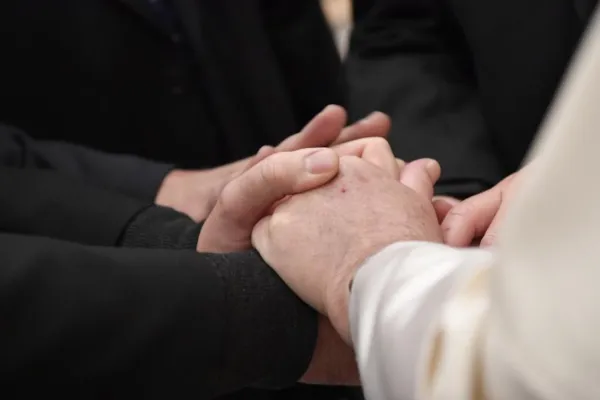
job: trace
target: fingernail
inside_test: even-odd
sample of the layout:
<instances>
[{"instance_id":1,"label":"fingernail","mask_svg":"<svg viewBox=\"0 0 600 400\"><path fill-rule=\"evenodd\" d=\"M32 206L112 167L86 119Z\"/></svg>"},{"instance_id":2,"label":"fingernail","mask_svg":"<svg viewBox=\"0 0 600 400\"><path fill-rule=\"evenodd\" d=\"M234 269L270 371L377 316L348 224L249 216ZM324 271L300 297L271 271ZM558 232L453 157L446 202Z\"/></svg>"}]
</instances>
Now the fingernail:
<instances>
[{"instance_id":1,"label":"fingernail","mask_svg":"<svg viewBox=\"0 0 600 400\"><path fill-rule=\"evenodd\" d=\"M439 178L440 173L441 171L439 163L436 161L431 159L429 160L428 160L425 166L425 167L430 178L435 179Z\"/></svg>"},{"instance_id":2,"label":"fingernail","mask_svg":"<svg viewBox=\"0 0 600 400\"><path fill-rule=\"evenodd\" d=\"M308 155L305 159L305 166L308 172L315 174L320 174L324 173L329 172L333 169L338 165L338 159L336 154L333 150L329 149L322 149Z\"/></svg>"}]
</instances>

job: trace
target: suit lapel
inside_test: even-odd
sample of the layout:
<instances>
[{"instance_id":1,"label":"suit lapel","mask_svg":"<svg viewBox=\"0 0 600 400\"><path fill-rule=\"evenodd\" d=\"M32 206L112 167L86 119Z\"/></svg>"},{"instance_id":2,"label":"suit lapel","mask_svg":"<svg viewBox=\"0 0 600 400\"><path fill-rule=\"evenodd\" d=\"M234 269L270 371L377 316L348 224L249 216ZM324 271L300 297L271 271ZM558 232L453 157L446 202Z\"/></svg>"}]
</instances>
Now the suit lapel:
<instances>
[{"instance_id":1,"label":"suit lapel","mask_svg":"<svg viewBox=\"0 0 600 400\"><path fill-rule=\"evenodd\" d=\"M247 133L252 125L251 111L240 97L239 93L244 92L244 84L237 73L246 66L239 64L239 58L237 52L237 44L232 35L230 12L233 4L233 12L239 12L237 1L225 1L171 0L175 9L179 16L184 34L196 59L199 70L199 78L211 106L210 110L212 117L216 120L223 138L231 154L238 158L249 155L247 149L253 147L253 136Z\"/></svg>"},{"instance_id":2,"label":"suit lapel","mask_svg":"<svg viewBox=\"0 0 600 400\"><path fill-rule=\"evenodd\" d=\"M204 38L202 14L197 1L183 0L171 0L174 8L180 20L181 26L188 42L196 56L200 56L204 53L206 53L206 44Z\"/></svg>"},{"instance_id":3,"label":"suit lapel","mask_svg":"<svg viewBox=\"0 0 600 400\"><path fill-rule=\"evenodd\" d=\"M112 0L123 5L127 9L158 30L163 32L168 35L170 32L169 26L165 22L152 8L150 4L149 0Z\"/></svg>"}]
</instances>

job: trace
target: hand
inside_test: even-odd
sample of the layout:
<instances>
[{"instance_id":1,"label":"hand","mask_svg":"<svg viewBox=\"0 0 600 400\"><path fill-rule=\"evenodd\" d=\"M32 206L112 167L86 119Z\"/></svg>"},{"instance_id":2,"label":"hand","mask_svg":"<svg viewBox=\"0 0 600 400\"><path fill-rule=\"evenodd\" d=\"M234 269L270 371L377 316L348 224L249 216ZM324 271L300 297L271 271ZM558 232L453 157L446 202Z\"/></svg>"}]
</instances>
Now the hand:
<instances>
[{"instance_id":1,"label":"hand","mask_svg":"<svg viewBox=\"0 0 600 400\"><path fill-rule=\"evenodd\" d=\"M277 202L289 195L318 187L328 182L337 174L339 166L339 158L334 150L326 148L277 153L264 159L230 182L222 191L213 210L205 222L199 236L197 247L198 252L230 252L243 250L249 248L251 243L250 238L253 227L269 210Z\"/></svg>"},{"instance_id":2,"label":"hand","mask_svg":"<svg viewBox=\"0 0 600 400\"><path fill-rule=\"evenodd\" d=\"M155 199L155 204L172 208L187 215L192 219L197 222L205 219L212 209L214 205L214 200L220 192L224 182L228 182L237 172L241 164L233 163L221 167L204 170L173 170L164 178Z\"/></svg>"},{"instance_id":3,"label":"hand","mask_svg":"<svg viewBox=\"0 0 600 400\"><path fill-rule=\"evenodd\" d=\"M507 208L518 184L527 169L522 170L509 176L492 188L477 195L471 197L450 207L444 217L438 206L438 215L443 216L442 229L444 237L444 242L452 246L461 247L467 246L478 242L483 247L492 245L496 240L498 229L506 213Z\"/></svg>"},{"instance_id":4,"label":"hand","mask_svg":"<svg viewBox=\"0 0 600 400\"><path fill-rule=\"evenodd\" d=\"M256 156L212 169L188 171L178 170L173 171L165 177L155 199L156 204L173 208L189 216L196 221L204 220L213 208L224 186L241 173L255 164L264 157L264 151ZM291 151L307 148L324 147L366 137L385 137L390 129L390 119L384 114L376 112L363 120L345 128L346 116L344 109L338 106L328 106L310 122L298 133L289 137L274 148L267 148L270 152Z\"/></svg>"},{"instance_id":5,"label":"hand","mask_svg":"<svg viewBox=\"0 0 600 400\"><path fill-rule=\"evenodd\" d=\"M311 186L322 185L336 175L339 164L334 153L331 168L321 163L322 175L307 175L302 157L312 154L312 150L273 154L273 150L265 149L256 158L256 163L247 171L229 183L221 194L217 205L205 223L197 247L198 251L235 251L251 247L250 237L253 227L268 211L275 203L296 191L306 190ZM353 350L341 339L327 318L320 317L317 343L308 369L300 381L311 384L346 385L359 385L359 378ZM397 179L404 163L394 158L388 143L382 138L368 138L334 146L337 155L354 155L371 159L375 165L379 165Z\"/></svg>"},{"instance_id":6,"label":"hand","mask_svg":"<svg viewBox=\"0 0 600 400\"><path fill-rule=\"evenodd\" d=\"M371 159L374 164L386 169L397 179L404 162L395 159L387 140L380 138L366 138L334 146L333 149L321 149L320 156L322 160L310 160L308 165L305 158L310 155L314 156L317 149L310 149L291 152L274 153L274 149L263 149L257 157L256 162L244 173L233 179L223 190L214 208L205 222L198 240L197 250L203 252L228 252L244 250L250 248L252 231L257 222L271 211L275 205L283 201L290 195L303 192L324 185L338 173L338 156L352 155ZM312 171L306 169L319 167Z\"/></svg>"},{"instance_id":7,"label":"hand","mask_svg":"<svg viewBox=\"0 0 600 400\"><path fill-rule=\"evenodd\" d=\"M312 191L293 196L277 207L272 216L267 216L256 225L252 235L252 242L265 260L296 293L311 306L329 318L335 328L345 340L349 341L348 324L348 288L356 269L369 257L388 245L397 241L417 240L438 242L442 240L442 234L431 203L433 185L440 175L439 165L434 160L420 160L407 164L402 172L400 183L396 180L391 170L386 171L371 164L369 160L351 156L342 156L340 160L340 170L337 177L328 184Z\"/></svg>"}]
</instances>

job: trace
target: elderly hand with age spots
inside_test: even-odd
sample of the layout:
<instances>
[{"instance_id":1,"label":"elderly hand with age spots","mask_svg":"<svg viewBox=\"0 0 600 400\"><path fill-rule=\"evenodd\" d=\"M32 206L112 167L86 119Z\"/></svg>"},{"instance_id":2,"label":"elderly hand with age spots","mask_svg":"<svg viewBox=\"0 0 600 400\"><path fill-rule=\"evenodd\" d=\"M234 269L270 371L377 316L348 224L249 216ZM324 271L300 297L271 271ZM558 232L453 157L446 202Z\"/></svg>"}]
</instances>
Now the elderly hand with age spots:
<instances>
[{"instance_id":1,"label":"elderly hand with age spots","mask_svg":"<svg viewBox=\"0 0 600 400\"><path fill-rule=\"evenodd\" d=\"M288 200L278 205L272 214L262 219L256 226L252 235L252 242L265 260L298 295L314 308L329 318L335 328L345 340L349 342L348 325L348 287L357 268L369 257L388 245L397 241L423 241L442 242L442 233L431 202L434 184L440 173L439 165L434 160L420 160L407 164L401 172L392 154L386 162L381 157L373 158L344 155L340 157L339 174L327 184L316 189L291 196Z\"/></svg>"},{"instance_id":2,"label":"elderly hand with age spots","mask_svg":"<svg viewBox=\"0 0 600 400\"><path fill-rule=\"evenodd\" d=\"M386 140L380 138L366 138L339 144L331 148L310 149L276 153L271 150L263 150L248 167L246 171L233 180L222 192L215 208L205 225L214 232L222 232L221 235L200 236L198 251L237 251L249 248L252 229L261 218L269 214L275 204L286 204L286 198L319 187L334 179L340 168L340 159L349 156L366 160L373 167L380 171L387 171L395 180L399 177L404 163L395 158ZM358 384L358 375L352 350L340 337L330 324L328 318L320 317L318 337L311 364L302 381L308 383L333 384ZM419 163L429 165L435 180L439 170L437 163L423 160ZM408 173L404 179L418 186L420 177L416 174ZM408 164L408 172L415 167ZM293 239L288 245L293 245Z\"/></svg>"}]
</instances>

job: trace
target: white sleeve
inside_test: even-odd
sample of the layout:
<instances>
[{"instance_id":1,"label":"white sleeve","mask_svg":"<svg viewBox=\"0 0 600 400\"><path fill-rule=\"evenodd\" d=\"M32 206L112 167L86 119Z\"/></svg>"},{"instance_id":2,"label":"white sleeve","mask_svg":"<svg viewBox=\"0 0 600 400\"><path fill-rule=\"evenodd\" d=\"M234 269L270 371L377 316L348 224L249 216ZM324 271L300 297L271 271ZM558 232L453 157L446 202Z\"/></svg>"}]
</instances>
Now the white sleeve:
<instances>
[{"instance_id":1,"label":"white sleeve","mask_svg":"<svg viewBox=\"0 0 600 400\"><path fill-rule=\"evenodd\" d=\"M545 126L543 135L536 148L537 157L527 170L527 176L504 221L493 256L487 251L455 250L441 245L418 243L394 244L365 262L357 274L350 299L351 332L367 398L371 400L405 400L420 399L445 400L600 400L600 156L600 23L598 14L581 53Z\"/></svg>"},{"instance_id":2,"label":"white sleeve","mask_svg":"<svg viewBox=\"0 0 600 400\"><path fill-rule=\"evenodd\" d=\"M355 277L350 302L350 316L351 332L366 398L381 400L427 398L433 389L427 379L431 369L435 344L439 342L441 331L439 327L442 320L448 321L443 342L453 344L442 349L447 352L438 367L443 369L449 361L452 365L441 376L448 378L452 387L443 389L450 399L469 400L465 395L472 385L469 360L473 349L469 342L477 334L482 314L488 309L487 294L484 285L477 285L476 291L465 292L466 287L471 286L486 274L491 262L491 253L483 250L457 250L438 244L414 242L393 244L365 262ZM470 294L469 302L462 304L457 314L455 302L463 297L466 292ZM441 388L447 384L438 380L435 388Z\"/></svg>"}]
</instances>

